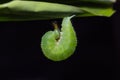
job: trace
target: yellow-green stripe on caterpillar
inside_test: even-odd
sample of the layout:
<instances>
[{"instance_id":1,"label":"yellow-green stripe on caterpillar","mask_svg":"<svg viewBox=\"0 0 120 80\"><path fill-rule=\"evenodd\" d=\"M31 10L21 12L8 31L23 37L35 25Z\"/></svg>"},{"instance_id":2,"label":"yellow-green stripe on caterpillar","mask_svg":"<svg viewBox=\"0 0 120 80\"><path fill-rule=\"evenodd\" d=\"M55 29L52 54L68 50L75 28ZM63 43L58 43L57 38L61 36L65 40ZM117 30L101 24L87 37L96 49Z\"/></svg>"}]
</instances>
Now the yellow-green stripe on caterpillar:
<instances>
[{"instance_id":1,"label":"yellow-green stripe on caterpillar","mask_svg":"<svg viewBox=\"0 0 120 80\"><path fill-rule=\"evenodd\" d=\"M73 27L71 21L69 20L73 17L74 17L74 15L69 17L65 17L62 22L62 26L61 30L58 30L57 26L55 23L54 26L55 27L54 31L49 31L44 34L46 35L43 35L41 42L41 47L44 54L47 58L53 61L60 61L64 60L68 58L73 54L75 50L77 45L77 41L76 34Z\"/></svg>"}]
</instances>

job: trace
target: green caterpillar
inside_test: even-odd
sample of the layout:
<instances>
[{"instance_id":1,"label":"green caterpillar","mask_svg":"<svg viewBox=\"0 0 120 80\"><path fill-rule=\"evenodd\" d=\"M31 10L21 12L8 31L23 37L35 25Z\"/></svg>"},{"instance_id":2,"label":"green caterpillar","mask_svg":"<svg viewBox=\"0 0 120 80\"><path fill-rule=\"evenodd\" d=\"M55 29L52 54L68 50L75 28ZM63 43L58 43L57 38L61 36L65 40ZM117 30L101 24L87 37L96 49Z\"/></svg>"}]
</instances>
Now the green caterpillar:
<instances>
[{"instance_id":1,"label":"green caterpillar","mask_svg":"<svg viewBox=\"0 0 120 80\"><path fill-rule=\"evenodd\" d=\"M54 23L55 30L53 31L49 31L44 34L46 35L43 35L41 42L41 47L44 54L48 59L55 61L61 61L66 59L72 55L74 53L77 43L76 33L75 33L74 29L70 20L74 15L73 16L67 17L64 18L62 22L62 26L61 31L57 28L57 24Z\"/></svg>"}]
</instances>

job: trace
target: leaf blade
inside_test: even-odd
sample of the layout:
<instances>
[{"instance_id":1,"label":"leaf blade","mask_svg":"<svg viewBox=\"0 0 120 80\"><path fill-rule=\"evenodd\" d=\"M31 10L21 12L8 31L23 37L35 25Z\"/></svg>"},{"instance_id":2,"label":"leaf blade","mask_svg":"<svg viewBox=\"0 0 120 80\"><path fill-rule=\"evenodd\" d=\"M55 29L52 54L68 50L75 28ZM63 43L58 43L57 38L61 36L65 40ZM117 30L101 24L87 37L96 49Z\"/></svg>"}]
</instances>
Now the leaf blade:
<instances>
[{"instance_id":1,"label":"leaf blade","mask_svg":"<svg viewBox=\"0 0 120 80\"><path fill-rule=\"evenodd\" d=\"M112 15L114 13L114 9L113 11L112 7L105 8L99 7L100 8L96 7L82 7L84 6L79 7L68 5L61 4L51 3L45 2L29 1L11 1L11 2L4 4L0 5L0 21L18 21L35 20L40 20L49 19L62 18L66 16L69 16L74 14L78 16L78 17L93 16L104 16L108 17Z\"/></svg>"}]
</instances>

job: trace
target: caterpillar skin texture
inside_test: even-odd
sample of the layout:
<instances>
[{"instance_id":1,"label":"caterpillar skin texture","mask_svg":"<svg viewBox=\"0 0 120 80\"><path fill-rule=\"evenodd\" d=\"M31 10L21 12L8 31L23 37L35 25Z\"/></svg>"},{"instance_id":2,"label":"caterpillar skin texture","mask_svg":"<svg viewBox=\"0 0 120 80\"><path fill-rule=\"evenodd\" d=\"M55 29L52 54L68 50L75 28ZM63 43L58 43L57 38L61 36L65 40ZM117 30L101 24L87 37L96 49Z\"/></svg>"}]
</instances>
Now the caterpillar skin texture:
<instances>
[{"instance_id":1,"label":"caterpillar skin texture","mask_svg":"<svg viewBox=\"0 0 120 80\"><path fill-rule=\"evenodd\" d=\"M76 33L75 33L74 29L70 20L73 16L69 17L65 17L62 22L62 25L61 32L55 28L55 30L53 31L49 31L44 34L46 35L43 35L41 42L41 47L44 54L48 59L55 61L61 61L66 59L72 55L74 53L77 43Z\"/></svg>"}]
</instances>

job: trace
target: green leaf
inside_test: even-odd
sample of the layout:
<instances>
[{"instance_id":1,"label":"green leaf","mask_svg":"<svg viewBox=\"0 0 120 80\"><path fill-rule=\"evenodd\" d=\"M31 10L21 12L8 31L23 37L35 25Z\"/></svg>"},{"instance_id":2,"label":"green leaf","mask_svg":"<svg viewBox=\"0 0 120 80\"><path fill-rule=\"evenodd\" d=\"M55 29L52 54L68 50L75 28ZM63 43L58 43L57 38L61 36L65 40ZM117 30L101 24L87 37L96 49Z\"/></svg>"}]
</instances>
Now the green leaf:
<instances>
[{"instance_id":1,"label":"green leaf","mask_svg":"<svg viewBox=\"0 0 120 80\"><path fill-rule=\"evenodd\" d=\"M111 8L101 8L89 7L80 7L81 10L84 10L94 15L95 17L95 15L98 16L103 16L110 17L115 11Z\"/></svg>"},{"instance_id":2,"label":"green leaf","mask_svg":"<svg viewBox=\"0 0 120 80\"><path fill-rule=\"evenodd\" d=\"M94 16L104 16L108 17L112 15L114 12L113 8L112 10L112 5L108 7L101 7L101 4L99 7L91 6L77 6L77 7L75 6L62 4L54 3L33 1L24 1L17 0L13 1L3 4L0 5L0 21L17 21L34 20L41 20L50 19L61 18L75 14L74 15L78 16L76 17ZM95 0L98 1L100 0Z\"/></svg>"}]
</instances>

